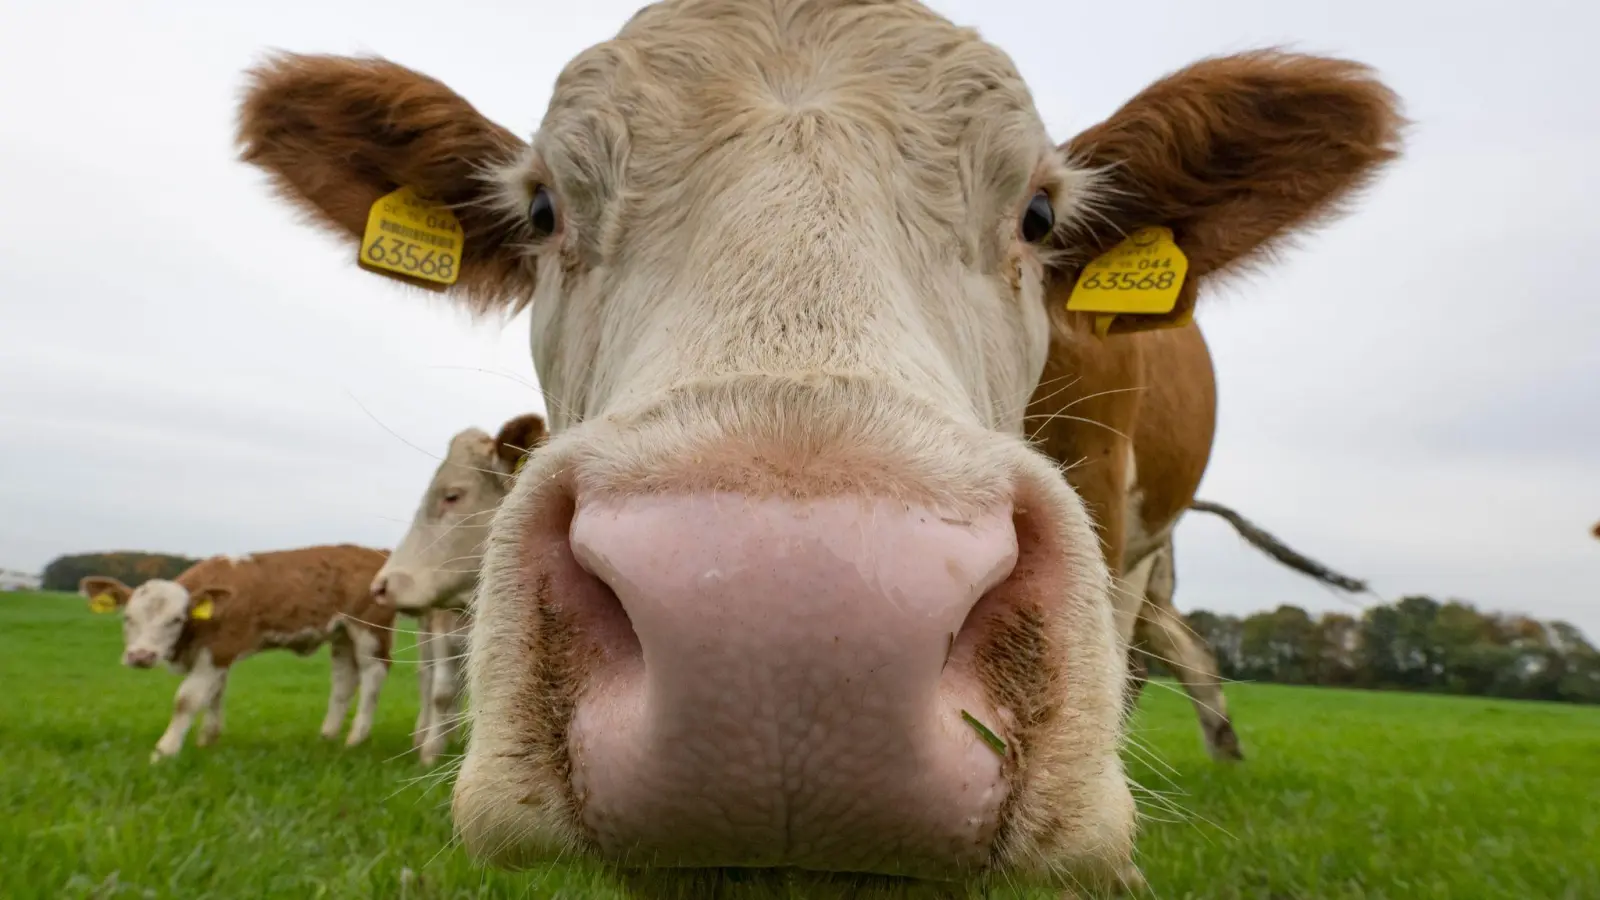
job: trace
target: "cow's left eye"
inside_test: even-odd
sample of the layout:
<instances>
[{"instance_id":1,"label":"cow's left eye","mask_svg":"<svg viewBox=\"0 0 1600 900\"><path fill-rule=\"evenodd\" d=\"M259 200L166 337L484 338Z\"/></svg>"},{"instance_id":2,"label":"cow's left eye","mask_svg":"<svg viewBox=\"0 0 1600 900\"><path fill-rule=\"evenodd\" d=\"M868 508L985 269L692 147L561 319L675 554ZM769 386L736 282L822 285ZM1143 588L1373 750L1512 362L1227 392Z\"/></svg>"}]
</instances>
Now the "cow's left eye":
<instances>
[{"instance_id":1,"label":"cow's left eye","mask_svg":"<svg viewBox=\"0 0 1600 900\"><path fill-rule=\"evenodd\" d=\"M449 491L443 495L443 501L447 504L453 504L459 501L462 497L462 492L458 491Z\"/></svg>"},{"instance_id":2,"label":"cow's left eye","mask_svg":"<svg viewBox=\"0 0 1600 900\"><path fill-rule=\"evenodd\" d=\"M1044 240L1052 233L1055 223L1053 207L1049 195L1043 191L1039 191L1033 197L1023 215L1020 228L1023 239L1030 243L1037 243Z\"/></svg>"},{"instance_id":3,"label":"cow's left eye","mask_svg":"<svg viewBox=\"0 0 1600 900\"><path fill-rule=\"evenodd\" d=\"M539 186L535 192L528 211L529 223L536 238L543 238L553 234L557 226L557 210L555 197L547 187Z\"/></svg>"}]
</instances>

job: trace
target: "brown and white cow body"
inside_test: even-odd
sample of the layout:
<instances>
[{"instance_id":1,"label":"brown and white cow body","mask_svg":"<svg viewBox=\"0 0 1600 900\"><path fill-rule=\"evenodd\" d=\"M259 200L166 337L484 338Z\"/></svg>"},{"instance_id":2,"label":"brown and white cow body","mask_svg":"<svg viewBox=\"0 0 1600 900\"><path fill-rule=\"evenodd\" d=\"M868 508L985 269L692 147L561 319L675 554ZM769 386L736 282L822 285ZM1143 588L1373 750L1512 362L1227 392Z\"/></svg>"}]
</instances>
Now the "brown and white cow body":
<instances>
[{"instance_id":1,"label":"brown and white cow body","mask_svg":"<svg viewBox=\"0 0 1600 900\"><path fill-rule=\"evenodd\" d=\"M172 719L152 753L152 762L178 753L195 718L203 712L205 716L197 741L203 747L217 739L223 724L222 701L229 671L237 661L263 650L286 649L307 656L325 643L331 644L332 686L321 735L330 740L336 737L359 690L357 711L345 744L359 745L370 734L378 698L388 670L394 611L371 600L368 587L387 555L384 551L349 545L328 545L234 557L221 555L199 562L173 580L154 579L131 589L114 578L93 575L82 580L79 589L90 598L108 594L123 611L124 665L145 669L162 662L185 677L176 694Z\"/></svg>"},{"instance_id":2,"label":"brown and white cow body","mask_svg":"<svg viewBox=\"0 0 1600 900\"><path fill-rule=\"evenodd\" d=\"M1272 52L1208 59L1166 77L1063 147L1050 140L1023 82L1004 53L911 0L666 0L566 66L533 142L525 144L437 81L383 60L281 55L254 72L240 118L244 155L322 224L356 242L376 201L402 185L453 207L465 233L454 292L479 310L531 308L532 350L554 437L523 469L493 522L475 601L469 667L472 729L453 809L466 846L502 866L585 854L617 864L647 896L963 897L994 884L1074 887L1131 878L1135 808L1120 760L1128 634L1157 553L1191 497L1209 452L1211 367L1197 328L1183 324L1203 283L1248 264L1333 211L1397 152L1395 97L1357 63ZM1170 227L1190 266L1174 311L1162 317L1118 316L1106 337L1063 303L1084 264L1140 226Z\"/></svg>"},{"instance_id":3,"label":"brown and white cow body","mask_svg":"<svg viewBox=\"0 0 1600 900\"><path fill-rule=\"evenodd\" d=\"M418 618L419 684L420 709L413 740L425 765L432 765L443 752L458 716L470 615L466 608L477 577L491 518L509 491L516 468L527 452L542 443L546 435L543 417L531 413L507 421L495 436L473 427L454 435L414 513L412 524L370 585L374 600Z\"/></svg>"}]
</instances>

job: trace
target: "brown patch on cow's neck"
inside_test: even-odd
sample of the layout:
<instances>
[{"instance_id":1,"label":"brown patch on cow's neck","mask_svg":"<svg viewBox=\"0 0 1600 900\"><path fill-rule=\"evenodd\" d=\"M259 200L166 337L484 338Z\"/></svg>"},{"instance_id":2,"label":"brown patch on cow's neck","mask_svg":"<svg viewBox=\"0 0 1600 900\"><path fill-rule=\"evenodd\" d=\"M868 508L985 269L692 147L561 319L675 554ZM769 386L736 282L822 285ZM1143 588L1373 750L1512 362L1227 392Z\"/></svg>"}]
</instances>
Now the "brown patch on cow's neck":
<instances>
[{"instance_id":1,"label":"brown patch on cow's neck","mask_svg":"<svg viewBox=\"0 0 1600 900\"><path fill-rule=\"evenodd\" d=\"M1087 330L1060 329L1054 337L1041 384L1028 408L1027 429L1042 450L1066 466L1066 478L1084 501L1096 525L1113 575L1123 575L1129 525L1149 534L1170 526L1191 502L1209 458L1215 424L1215 382L1210 356L1197 324L1180 328L1098 337ZM1138 521L1128 522L1129 460L1133 461L1139 498ZM1050 301L1064 303L1069 285L1054 285Z\"/></svg>"},{"instance_id":2,"label":"brown patch on cow's neck","mask_svg":"<svg viewBox=\"0 0 1600 900\"><path fill-rule=\"evenodd\" d=\"M185 671L192 668L198 653L197 632L201 624L190 618L183 626L167 660L175 664Z\"/></svg>"}]
</instances>

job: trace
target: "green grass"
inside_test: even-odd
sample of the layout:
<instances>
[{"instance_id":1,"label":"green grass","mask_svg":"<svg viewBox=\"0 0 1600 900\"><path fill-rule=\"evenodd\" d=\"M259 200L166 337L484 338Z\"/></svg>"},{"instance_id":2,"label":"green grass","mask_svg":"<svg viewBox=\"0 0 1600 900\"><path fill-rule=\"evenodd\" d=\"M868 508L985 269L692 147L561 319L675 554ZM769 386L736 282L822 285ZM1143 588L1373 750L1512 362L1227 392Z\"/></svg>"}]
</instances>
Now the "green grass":
<instances>
[{"instance_id":1,"label":"green grass","mask_svg":"<svg viewBox=\"0 0 1600 900\"><path fill-rule=\"evenodd\" d=\"M535 875L482 872L450 843L447 785L425 783L410 751L410 728L417 709L414 669L403 662L394 668L370 743L350 750L315 735L327 697L327 658L271 654L243 662L230 677L226 729L218 745L201 751L190 742L179 758L151 768L147 754L166 722L177 679L163 671L135 672L120 668L117 617L91 615L76 596L0 594L0 889L3 898L487 897L536 900L619 896L591 869L559 867ZM1204 757L1187 701L1164 684L1147 691L1136 727L1143 750L1129 753L1134 776L1181 812L1151 802L1139 852L1155 898L1186 898L1600 898L1600 709L1458 698L1239 685L1228 692L1249 759L1243 766L1219 767ZM415 659L407 638L396 653L401 660Z\"/></svg>"}]
</instances>

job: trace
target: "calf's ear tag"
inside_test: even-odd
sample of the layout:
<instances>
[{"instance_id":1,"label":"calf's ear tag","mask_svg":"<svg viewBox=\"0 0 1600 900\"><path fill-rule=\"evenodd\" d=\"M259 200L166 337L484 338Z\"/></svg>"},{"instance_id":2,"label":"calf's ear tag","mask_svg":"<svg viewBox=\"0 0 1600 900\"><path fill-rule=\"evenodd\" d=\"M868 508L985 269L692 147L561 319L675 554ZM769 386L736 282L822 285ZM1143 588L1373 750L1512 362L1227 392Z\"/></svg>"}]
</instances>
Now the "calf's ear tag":
<instances>
[{"instance_id":1,"label":"calf's ear tag","mask_svg":"<svg viewBox=\"0 0 1600 900\"><path fill-rule=\"evenodd\" d=\"M114 612L117 607L115 599L111 594L102 592L91 598L89 605L90 610L94 613L99 614Z\"/></svg>"},{"instance_id":2,"label":"calf's ear tag","mask_svg":"<svg viewBox=\"0 0 1600 900\"><path fill-rule=\"evenodd\" d=\"M361 267L413 284L438 290L455 283L459 279L464 245L464 232L456 216L449 207L418 195L410 186L404 186L377 199L371 207L358 258Z\"/></svg>"},{"instance_id":3,"label":"calf's ear tag","mask_svg":"<svg viewBox=\"0 0 1600 900\"><path fill-rule=\"evenodd\" d=\"M1119 316L1132 315L1159 316L1168 314L1174 309L1181 293L1188 268L1187 258L1175 242L1172 231L1164 226L1151 226L1138 229L1084 267L1066 304L1068 311L1095 313L1095 331L1103 336L1110 331L1111 323Z\"/></svg>"},{"instance_id":4,"label":"calf's ear tag","mask_svg":"<svg viewBox=\"0 0 1600 900\"><path fill-rule=\"evenodd\" d=\"M190 619L203 621L213 619L214 611L214 606L213 602L209 597L198 602L190 612Z\"/></svg>"}]
</instances>

